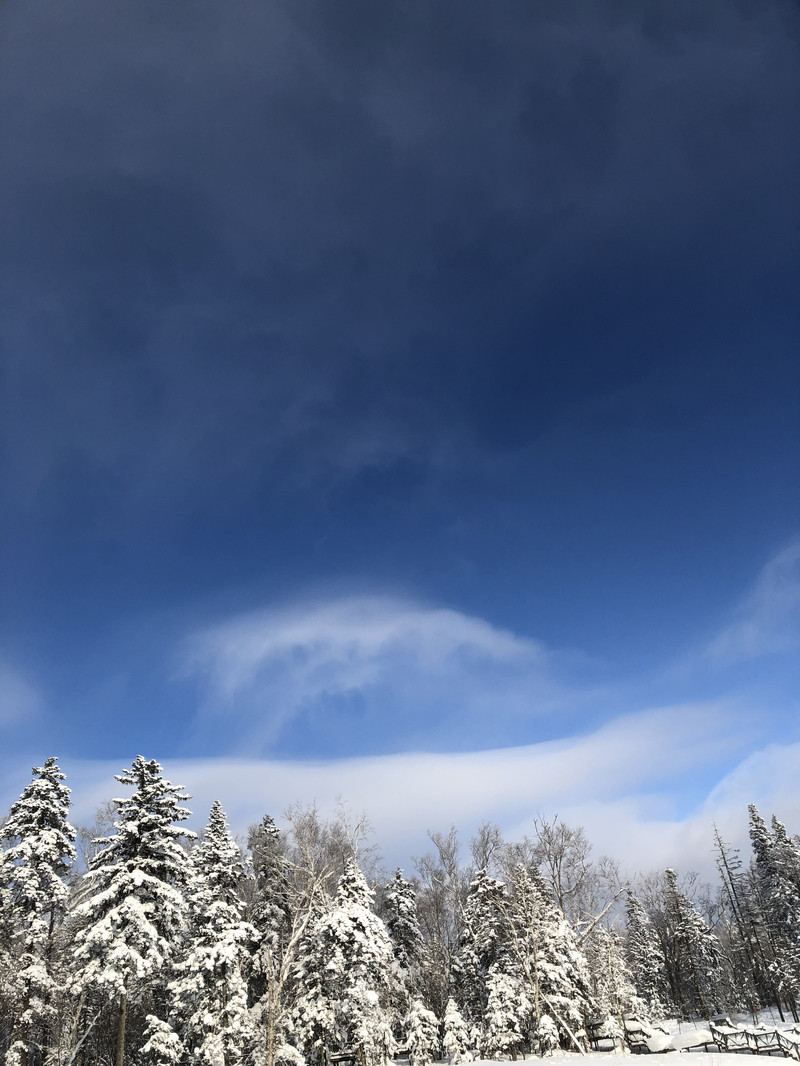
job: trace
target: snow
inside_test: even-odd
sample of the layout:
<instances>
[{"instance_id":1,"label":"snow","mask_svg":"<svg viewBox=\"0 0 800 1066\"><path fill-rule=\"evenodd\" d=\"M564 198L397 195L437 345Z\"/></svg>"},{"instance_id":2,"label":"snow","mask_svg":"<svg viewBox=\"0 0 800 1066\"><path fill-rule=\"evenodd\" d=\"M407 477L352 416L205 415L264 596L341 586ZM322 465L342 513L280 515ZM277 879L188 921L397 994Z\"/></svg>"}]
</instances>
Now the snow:
<instances>
[{"instance_id":1,"label":"snow","mask_svg":"<svg viewBox=\"0 0 800 1066\"><path fill-rule=\"evenodd\" d=\"M731 1053L699 1052L681 1052L678 1060L676 1051L671 1053L650 1053L645 1058L646 1066L742 1066L741 1054ZM627 1052L604 1052L581 1055L577 1053L560 1054L541 1059L536 1055L525 1055L526 1060L546 1063L546 1066L579 1066L600 1066L604 1063L608 1066L609 1060L623 1056L630 1060L632 1056ZM485 1066L502 1061L504 1066L508 1066L508 1060L480 1059L473 1062L472 1066ZM522 1055L517 1059L522 1062Z\"/></svg>"}]
</instances>

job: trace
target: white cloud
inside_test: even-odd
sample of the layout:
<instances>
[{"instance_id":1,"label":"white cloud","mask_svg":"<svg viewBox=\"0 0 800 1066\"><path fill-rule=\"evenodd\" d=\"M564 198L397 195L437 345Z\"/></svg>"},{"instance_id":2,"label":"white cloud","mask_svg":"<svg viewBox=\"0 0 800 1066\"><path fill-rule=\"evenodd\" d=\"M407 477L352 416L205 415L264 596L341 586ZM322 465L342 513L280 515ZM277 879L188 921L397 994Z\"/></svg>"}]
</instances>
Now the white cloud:
<instances>
[{"instance_id":1,"label":"white cloud","mask_svg":"<svg viewBox=\"0 0 800 1066\"><path fill-rule=\"evenodd\" d=\"M495 627L475 616L387 596L343 597L243 615L192 636L184 645L182 671L201 686L205 722L217 723L222 716L231 724L227 734L241 736L243 750L263 750L295 719L332 738L339 718L344 730L352 719L363 737L374 737L374 749L442 746L441 740L458 728L461 739L480 747L510 739L502 733L503 726L585 698L587 693L561 683L557 675L563 660L539 643Z\"/></svg>"},{"instance_id":2,"label":"white cloud","mask_svg":"<svg viewBox=\"0 0 800 1066\"><path fill-rule=\"evenodd\" d=\"M707 659L718 665L724 666L744 660L800 649L800 540L796 540L771 559L763 569L753 589L740 606L731 622L711 642L705 653Z\"/></svg>"},{"instance_id":3,"label":"white cloud","mask_svg":"<svg viewBox=\"0 0 800 1066\"><path fill-rule=\"evenodd\" d=\"M409 865L411 856L423 853L429 846L425 831L455 824L466 836L485 819L498 822L511 840L531 831L534 814L559 815L570 823L584 825L597 854L613 854L632 872L671 864L682 870L699 869L711 876L713 869L711 822L716 819L724 836L740 843L746 841L746 803L755 802L767 812L776 811L794 831L800 828L800 801L794 780L800 745L773 744L753 751L752 739L741 727L754 716L747 709L719 702L653 709L619 718L582 737L489 751L448 754L415 753L311 762L224 758L167 761L164 769L172 781L186 786L193 795L194 825L201 826L214 799L219 798L239 833L267 812L277 816L291 803L316 801L322 811L332 811L340 796L353 811L367 811L387 863ZM90 821L95 806L120 790L111 777L123 764L64 761L76 799L76 821ZM686 810L687 781L697 795Z\"/></svg>"}]
</instances>

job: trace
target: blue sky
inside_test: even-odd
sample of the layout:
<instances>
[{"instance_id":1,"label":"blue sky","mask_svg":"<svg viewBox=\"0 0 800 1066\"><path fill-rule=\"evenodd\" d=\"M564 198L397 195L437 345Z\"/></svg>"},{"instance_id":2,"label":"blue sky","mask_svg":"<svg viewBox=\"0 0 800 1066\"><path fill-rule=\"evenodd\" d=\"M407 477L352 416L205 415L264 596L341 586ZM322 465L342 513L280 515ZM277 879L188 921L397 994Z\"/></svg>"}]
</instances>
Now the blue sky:
<instances>
[{"instance_id":1,"label":"blue sky","mask_svg":"<svg viewBox=\"0 0 800 1066\"><path fill-rule=\"evenodd\" d=\"M242 824L299 799L367 805L391 855L422 849L425 828L495 818L515 833L537 812L568 814L631 861L702 861L711 814L739 833L748 800L773 805L795 831L800 829L798 670L800 631L800 366L798 358L800 17L791 2L503 3L244 2L234 6L95 2L74 6L9 2L0 11L0 342L3 354L1 725L6 801L25 784L30 764L58 752L84 812L114 789L109 776L139 752L163 761L206 807L216 794Z\"/></svg>"}]
</instances>

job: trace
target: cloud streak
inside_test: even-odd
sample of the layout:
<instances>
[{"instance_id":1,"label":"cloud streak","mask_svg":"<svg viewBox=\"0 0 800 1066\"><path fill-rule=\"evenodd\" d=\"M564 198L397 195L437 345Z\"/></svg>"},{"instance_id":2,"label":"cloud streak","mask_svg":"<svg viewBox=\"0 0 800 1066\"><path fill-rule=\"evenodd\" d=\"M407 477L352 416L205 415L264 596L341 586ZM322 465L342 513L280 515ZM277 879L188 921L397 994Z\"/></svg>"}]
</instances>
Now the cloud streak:
<instances>
[{"instance_id":1,"label":"cloud streak","mask_svg":"<svg viewBox=\"0 0 800 1066\"><path fill-rule=\"evenodd\" d=\"M757 748L745 727L747 709L716 702L655 709L619 718L590 733L559 741L482 752L405 754L313 761L234 758L166 760L166 773L193 793L192 809L200 826L213 800L219 797L239 833L267 812L276 816L296 801L318 804L322 812L332 812L339 797L354 811L367 811L387 863L408 865L410 856L427 850L426 831L455 825L467 835L486 819L499 823L510 840L531 832L533 815L559 815L572 824L583 824L598 853L612 854L632 872L668 864L711 873L711 820L716 820L724 836L742 843L746 836L746 803L752 801L781 815L791 827L800 823L800 803L794 781L800 745L776 743ZM121 765L65 760L77 804L75 820L90 821L94 806L118 791L111 778ZM712 779L690 803L691 780L701 774Z\"/></svg>"},{"instance_id":2,"label":"cloud streak","mask_svg":"<svg viewBox=\"0 0 800 1066\"><path fill-rule=\"evenodd\" d=\"M183 647L182 670L200 690L205 724L215 731L223 719L231 732L239 735L246 750L265 750L284 737L301 736L303 751L351 752L452 746L455 735L457 747L487 747L521 730L556 709L573 709L591 696L590 689L568 684L560 677L571 657L554 653L540 643L495 627L482 619L453 610L388 596L367 595L332 599L242 615L190 637Z\"/></svg>"},{"instance_id":3,"label":"cloud streak","mask_svg":"<svg viewBox=\"0 0 800 1066\"><path fill-rule=\"evenodd\" d=\"M752 659L800 650L800 540L796 540L772 558L763 569L753 589L740 605L731 621L713 640L705 651L705 659L717 666L725 666Z\"/></svg>"}]
</instances>

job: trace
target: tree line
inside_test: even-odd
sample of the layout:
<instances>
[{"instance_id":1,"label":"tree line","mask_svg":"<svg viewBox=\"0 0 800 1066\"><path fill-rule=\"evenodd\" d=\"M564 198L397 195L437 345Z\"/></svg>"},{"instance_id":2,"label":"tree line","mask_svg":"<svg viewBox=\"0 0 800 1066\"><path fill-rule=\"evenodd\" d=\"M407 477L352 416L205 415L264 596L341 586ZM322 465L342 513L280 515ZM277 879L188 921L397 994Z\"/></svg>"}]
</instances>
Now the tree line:
<instances>
[{"instance_id":1,"label":"tree line","mask_svg":"<svg viewBox=\"0 0 800 1066\"><path fill-rule=\"evenodd\" d=\"M456 1064L478 1054L515 1059L523 1051L586 1050L588 1031L619 1037L626 1015L648 1021L772 1007L796 1021L800 981L800 844L775 817L769 827L754 806L748 808L752 855L747 864L713 827L719 883L712 886L670 870L626 880L610 858L594 859L583 829L535 817L531 837L507 843L496 826L485 823L464 847L455 831L429 833L432 848L415 862L414 876L381 874L367 821L342 811L325 820L314 807L289 807L284 831L266 814L242 845L232 837L221 804L215 801L200 837L185 829L187 794L164 778L161 766L140 756L116 779L129 793L101 811L97 828L76 830L69 822L70 791L54 756L34 773L3 823L0 868L0 1044L7 1066L184 1066L321 1066L345 1047L365 1066L377 1066L406 1049L414 1066L445 1056ZM87 870L79 873L75 841L83 845Z\"/></svg>"}]
</instances>

